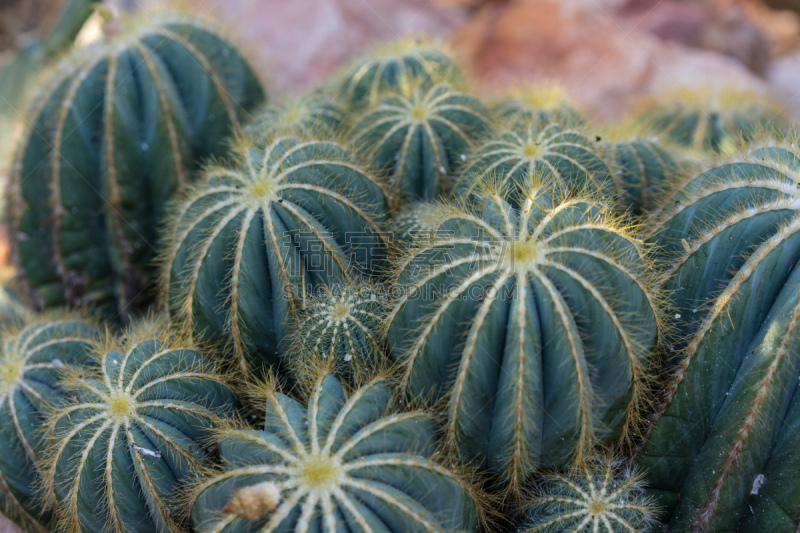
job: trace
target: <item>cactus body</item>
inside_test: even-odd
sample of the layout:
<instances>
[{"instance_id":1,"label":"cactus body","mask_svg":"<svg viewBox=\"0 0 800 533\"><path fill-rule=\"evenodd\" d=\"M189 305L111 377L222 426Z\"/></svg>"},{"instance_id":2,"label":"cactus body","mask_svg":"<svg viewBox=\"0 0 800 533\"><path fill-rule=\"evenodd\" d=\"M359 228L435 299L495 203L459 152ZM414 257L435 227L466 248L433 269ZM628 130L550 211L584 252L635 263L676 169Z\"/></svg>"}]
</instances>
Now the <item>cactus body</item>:
<instances>
[{"instance_id":1,"label":"cactus body","mask_svg":"<svg viewBox=\"0 0 800 533\"><path fill-rule=\"evenodd\" d=\"M359 111L375 105L389 92L400 90L412 80L428 88L441 81L461 82L463 78L461 70L450 55L435 44L422 40L401 39L375 54L358 60L345 74L335 92L337 96L350 111Z\"/></svg>"},{"instance_id":2,"label":"cactus body","mask_svg":"<svg viewBox=\"0 0 800 533\"><path fill-rule=\"evenodd\" d=\"M536 124L529 123L489 141L477 148L464 169L455 191L456 196L467 199L480 191L483 184L489 180L501 186L524 191L529 180L543 178L551 180L558 186L567 191L589 187L601 192L612 192L610 169L597 152L593 142L577 131L554 124L541 128ZM523 198L524 192L516 197Z\"/></svg>"},{"instance_id":3,"label":"cactus body","mask_svg":"<svg viewBox=\"0 0 800 533\"><path fill-rule=\"evenodd\" d=\"M392 224L394 242L396 243L396 249L402 249L419 243L434 237L432 227L436 222L436 209L434 204L423 202L416 202L408 206L395 217Z\"/></svg>"},{"instance_id":4,"label":"cactus body","mask_svg":"<svg viewBox=\"0 0 800 533\"><path fill-rule=\"evenodd\" d=\"M9 216L15 257L36 306L95 304L107 315L124 317L139 310L148 301L157 230L170 194L187 186L195 169L195 159L219 154L224 140L245 112L261 102L264 96L259 83L238 51L202 23L182 16L163 16L120 36L79 50L63 61L41 90L28 114L29 126L18 147L11 175Z\"/></svg>"},{"instance_id":5,"label":"cactus body","mask_svg":"<svg viewBox=\"0 0 800 533\"><path fill-rule=\"evenodd\" d=\"M432 200L447 187L446 181L467 158L475 141L490 130L488 111L480 101L445 84L439 84L429 89L419 86L404 93L386 97L375 107L363 115L353 127L352 142L365 158L389 172L391 182L404 200Z\"/></svg>"},{"instance_id":6,"label":"cactus body","mask_svg":"<svg viewBox=\"0 0 800 533\"><path fill-rule=\"evenodd\" d=\"M3 514L17 523L27 531L44 532L51 526L51 513L38 498L35 489L40 483L41 424L46 420L47 410L63 402L64 392L57 383L60 375L64 370L89 364L91 360L85 350L100 336L97 328L87 322L69 319L39 319L29 322L23 329L4 331L0 359L0 504Z\"/></svg>"},{"instance_id":7,"label":"cactus body","mask_svg":"<svg viewBox=\"0 0 800 533\"><path fill-rule=\"evenodd\" d=\"M94 343L92 354L99 366L97 371L76 373L64 382L74 393L73 400L53 411L48 424L51 442L48 447L46 483L53 487L59 506L60 530L75 532L174 532L183 531L180 519L180 506L176 494L208 456L205 447L210 427L219 425L223 417L234 416L236 398L207 358L192 345L156 322L128 328L123 339Z\"/></svg>"},{"instance_id":8,"label":"cactus body","mask_svg":"<svg viewBox=\"0 0 800 533\"><path fill-rule=\"evenodd\" d=\"M532 472L543 466L561 466L575 459L579 464L592 444L628 435L637 408L646 396L644 390L650 351L657 339L657 317L647 281L640 246L595 199L585 198L555 200L540 186L531 186L518 209L514 209L495 192L489 192L477 214L445 209L437 223L435 239L417 248L400 264L397 283L403 291L390 317L388 344L391 355L406 366L402 383L409 396L435 402L442 400L447 422L443 439L464 457L499 474L512 490L518 490Z\"/></svg>"},{"instance_id":9,"label":"cactus body","mask_svg":"<svg viewBox=\"0 0 800 533\"><path fill-rule=\"evenodd\" d=\"M262 144L278 133L293 132L309 135L334 135L340 130L344 117L344 111L327 95L316 93L294 99L284 104L271 104L256 114L252 122L245 128L245 132L251 136L256 144Z\"/></svg>"},{"instance_id":10,"label":"cactus body","mask_svg":"<svg viewBox=\"0 0 800 533\"><path fill-rule=\"evenodd\" d=\"M617 197L617 203L620 210L639 216L651 213L657 208L665 193L677 177L680 167L669 151L662 147L657 140L637 136L626 139L605 142L599 147L599 151L612 168L612 175Z\"/></svg>"},{"instance_id":11,"label":"cactus body","mask_svg":"<svg viewBox=\"0 0 800 533\"><path fill-rule=\"evenodd\" d=\"M224 531L242 533L293 531L300 533L318 533L344 530L356 532L381 531L389 533L459 531L480 531L479 514L470 493L460 478L434 461L436 423L422 412L391 412L392 395L386 383L374 382L348 395L335 377L327 376L313 382L310 397L305 405L272 389L266 391L266 422L264 431L230 429L217 433L224 468L205 477L194 492L192 508L193 525L198 532Z\"/></svg>"},{"instance_id":12,"label":"cactus body","mask_svg":"<svg viewBox=\"0 0 800 533\"><path fill-rule=\"evenodd\" d=\"M357 281L349 283L320 287L313 296L306 301L299 324L295 327L293 346L296 352L292 357L297 372L307 373L309 369L327 360L339 379L353 383L362 383L385 366L385 358L382 326L390 304L388 292L377 285Z\"/></svg>"},{"instance_id":13,"label":"cactus body","mask_svg":"<svg viewBox=\"0 0 800 533\"><path fill-rule=\"evenodd\" d=\"M586 121L578 110L569 101L564 90L556 86L546 86L541 88L533 88L517 91L511 95L496 102L492 107L492 111L498 123L518 126L537 124L542 128L554 123L568 128L581 127Z\"/></svg>"},{"instance_id":14,"label":"cactus body","mask_svg":"<svg viewBox=\"0 0 800 533\"><path fill-rule=\"evenodd\" d=\"M662 101L657 101L642 110L638 120L656 133L676 144L701 150L727 154L734 153L742 141L751 141L762 129L773 130L786 128L787 121L777 106L765 100L757 95L730 90L713 93L694 91L686 91L667 97Z\"/></svg>"},{"instance_id":15,"label":"cactus body","mask_svg":"<svg viewBox=\"0 0 800 533\"><path fill-rule=\"evenodd\" d=\"M619 532L636 533L646 533L657 524L656 515L657 508L644 493L644 480L641 474L634 472L621 461L608 456L598 456L573 472L545 475L541 481L528 511L531 515L528 525L522 529L520 533L615 533Z\"/></svg>"},{"instance_id":16,"label":"cactus body","mask_svg":"<svg viewBox=\"0 0 800 533\"><path fill-rule=\"evenodd\" d=\"M303 292L311 293L317 286L344 281L351 269L369 273L380 268L385 257L384 237L378 227L388 211L387 198L377 183L356 163L351 153L336 143L279 136L259 146L245 140L234 152L232 165L208 167L204 181L194 189L176 211L169 233L171 240L165 249L164 292L169 295L170 313L174 321L191 323L196 331L212 341L229 344L241 369L276 365L290 335L290 326L300 308Z\"/></svg>"},{"instance_id":17,"label":"cactus body","mask_svg":"<svg viewBox=\"0 0 800 533\"><path fill-rule=\"evenodd\" d=\"M800 218L798 214L797 179L800 157L790 143L773 143L755 148L735 162L710 170L686 185L668 205L663 230L653 239L662 246L668 268L667 290L673 291L678 308L679 330L687 334L674 360L677 364L653 422L652 434L636 461L647 470L652 492L667 510L663 518L674 531L758 531L762 529L742 529L745 524L769 525L771 531L795 531L800 523L797 500L781 508L800 492L797 481L798 463L786 450L797 436L788 434L798 423L797 394L800 366L797 332L800 321L800 297L796 289L800 283Z\"/></svg>"}]
</instances>

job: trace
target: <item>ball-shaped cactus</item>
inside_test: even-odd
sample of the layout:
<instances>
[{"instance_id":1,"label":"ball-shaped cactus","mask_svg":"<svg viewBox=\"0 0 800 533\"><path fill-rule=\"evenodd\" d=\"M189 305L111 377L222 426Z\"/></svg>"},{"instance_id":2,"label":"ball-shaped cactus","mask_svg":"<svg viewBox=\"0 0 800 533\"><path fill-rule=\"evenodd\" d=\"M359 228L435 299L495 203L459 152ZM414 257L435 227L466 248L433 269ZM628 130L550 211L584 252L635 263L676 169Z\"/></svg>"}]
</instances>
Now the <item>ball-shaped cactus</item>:
<instances>
[{"instance_id":1,"label":"ball-shaped cactus","mask_svg":"<svg viewBox=\"0 0 800 533\"><path fill-rule=\"evenodd\" d=\"M95 305L108 316L128 317L149 302L158 227L171 194L188 186L198 159L220 154L229 133L250 110L265 98L259 82L237 49L204 22L187 15L142 15L120 34L79 49L63 60L39 91L26 115L28 125L17 148L10 175L8 216L14 256L33 302L37 307Z\"/></svg>"},{"instance_id":2,"label":"ball-shaped cactus","mask_svg":"<svg viewBox=\"0 0 800 533\"><path fill-rule=\"evenodd\" d=\"M412 80L428 88L442 80L458 83L464 79L461 70L448 51L440 44L425 39L411 38L397 40L370 54L357 60L347 69L334 92L338 99L342 101L344 106L351 111L363 110L376 104L389 92L402 89Z\"/></svg>"},{"instance_id":3,"label":"ball-shaped cactus","mask_svg":"<svg viewBox=\"0 0 800 533\"><path fill-rule=\"evenodd\" d=\"M392 357L403 364L402 385L407 395L437 405L446 415L444 443L455 448L461 456L498 474L509 488L516 492L536 469L580 463L594 443L632 436L640 407L647 404L646 384L651 365L651 351L657 341L659 317L646 266L643 247L611 212L592 196L554 197L542 185L532 185L517 202L523 207L515 210L498 191L486 190L483 205L473 211L444 207L436 227L436 239L413 249L397 267L398 302L389 317L388 344Z\"/></svg>"},{"instance_id":4,"label":"ball-shaped cactus","mask_svg":"<svg viewBox=\"0 0 800 533\"><path fill-rule=\"evenodd\" d=\"M480 532L480 515L470 490L463 479L432 459L436 454L436 422L423 412L397 412L391 407L394 402L390 388L385 382L375 381L349 394L335 378L329 375L312 378L310 397L303 404L279 392L270 384L264 387L266 414L265 427L262 431L232 428L216 432L224 467L208 473L198 483L192 499L192 522L197 533L224 531L247 533L282 531L302 533L319 533L343 530L360 532L381 531L389 533L458 531L463 532Z\"/></svg>"},{"instance_id":5,"label":"ball-shaped cactus","mask_svg":"<svg viewBox=\"0 0 800 533\"><path fill-rule=\"evenodd\" d=\"M539 485L527 511L530 515L528 522L520 531L524 533L647 533L657 524L656 516L658 508L644 492L645 480L641 474L632 470L624 461L605 454L593 458L585 465L570 472L550 474L539 480Z\"/></svg>"},{"instance_id":6,"label":"ball-shaped cactus","mask_svg":"<svg viewBox=\"0 0 800 533\"><path fill-rule=\"evenodd\" d=\"M597 149L611 169L618 209L639 216L649 215L656 210L683 170L680 164L658 139L645 134L636 128L624 127L606 130L599 136L601 140Z\"/></svg>"},{"instance_id":7,"label":"ball-shaped cactus","mask_svg":"<svg viewBox=\"0 0 800 533\"><path fill-rule=\"evenodd\" d=\"M506 132L477 147L464 168L455 190L456 196L467 200L479 191L487 181L492 181L505 188L514 188L522 192L513 196L517 198L524 198L524 190L531 179L546 178L565 191L579 190L589 186L603 193L611 194L613 190L610 168L598 153L595 142L578 131L565 128L555 123L542 128L532 122Z\"/></svg>"},{"instance_id":8,"label":"ball-shaped cactus","mask_svg":"<svg viewBox=\"0 0 800 533\"><path fill-rule=\"evenodd\" d=\"M798 192L799 155L792 139L754 146L750 152L698 176L679 191L665 209L666 220L658 222L663 228L653 239L665 255L667 280L664 288L672 293L677 306L676 321L683 336L675 341L674 365L657 411L648 425L654 428L637 461L648 473L652 492L667 511L662 519L675 531L761 531L744 528L744 524L770 525L772 531L795 531L800 521L796 504L784 512L778 503L800 492L800 484L783 477L786 472L799 472L800 463L786 451L795 438L786 434L797 424L797 384L800 377L800 354L797 334L800 321L800 299L797 289L800 279L800 224Z\"/></svg>"},{"instance_id":9,"label":"ball-shaped cactus","mask_svg":"<svg viewBox=\"0 0 800 533\"><path fill-rule=\"evenodd\" d=\"M66 394L57 383L63 372L92 364L87 350L100 336L99 330L91 323L71 317L41 317L29 320L19 329L8 328L2 335L2 352L0 356L0 511L28 531L44 532L52 525L50 510L37 495L35 489L41 483L40 460L42 434L41 426L45 422L48 410L64 402Z\"/></svg>"},{"instance_id":10,"label":"ball-shaped cactus","mask_svg":"<svg viewBox=\"0 0 800 533\"><path fill-rule=\"evenodd\" d=\"M312 93L301 96L282 104L271 104L255 114L253 119L249 125L245 127L245 133L251 136L256 144L263 144L278 133L293 132L320 136L325 135L332 136L339 132L346 114L331 97L322 93Z\"/></svg>"},{"instance_id":11,"label":"ball-shaped cactus","mask_svg":"<svg viewBox=\"0 0 800 533\"><path fill-rule=\"evenodd\" d=\"M342 380L351 383L363 383L386 366L382 326L391 304L389 290L372 283L359 280L351 282L319 287L305 302L299 322L294 329L292 346L295 353L290 358L296 372L305 373L327 360L336 375Z\"/></svg>"},{"instance_id":12,"label":"ball-shaped cactus","mask_svg":"<svg viewBox=\"0 0 800 533\"><path fill-rule=\"evenodd\" d=\"M389 208L385 193L347 149L334 142L287 136L277 136L258 146L245 139L237 145L228 164L208 167L204 178L177 207L170 225L163 261L163 293L168 296L170 314L175 322L188 322L208 340L228 345L239 368L259 370L279 364L291 334L290 328L300 308L303 294L312 292L318 286L346 280L351 270L369 274L383 267L386 237L379 228Z\"/></svg>"},{"instance_id":13,"label":"ball-shaped cactus","mask_svg":"<svg viewBox=\"0 0 800 533\"><path fill-rule=\"evenodd\" d=\"M49 419L45 485L53 488L59 507L59 527L61 531L182 532L181 507L176 495L209 457L205 444L211 428L222 424L222 419L235 416L236 398L210 360L182 336L155 321L130 326L119 339L110 338L94 343L90 354L97 364L96 370L73 373L60 381L74 396L71 401L53 410Z\"/></svg>"},{"instance_id":14,"label":"ball-shaped cactus","mask_svg":"<svg viewBox=\"0 0 800 533\"><path fill-rule=\"evenodd\" d=\"M557 85L546 85L541 87L528 87L514 91L508 96L500 99L492 105L491 110L499 123L514 125L539 125L543 128L553 123L569 128L582 126L586 121L570 100L563 88Z\"/></svg>"},{"instance_id":15,"label":"ball-shaped cactus","mask_svg":"<svg viewBox=\"0 0 800 533\"><path fill-rule=\"evenodd\" d=\"M778 106L759 95L733 89L716 90L682 90L653 101L643 106L638 115L638 120L655 133L674 143L699 150L728 154L735 153L742 141L750 141L762 130L784 130L789 123Z\"/></svg>"},{"instance_id":16,"label":"ball-shaped cactus","mask_svg":"<svg viewBox=\"0 0 800 533\"><path fill-rule=\"evenodd\" d=\"M490 131L489 112L478 99L446 84L438 84L429 89L418 85L401 93L386 96L356 122L351 133L352 142L361 155L389 173L391 184L405 201L427 201L435 198L447 188L449 178L467 159L475 142Z\"/></svg>"},{"instance_id":17,"label":"ball-shaped cactus","mask_svg":"<svg viewBox=\"0 0 800 533\"><path fill-rule=\"evenodd\" d=\"M406 206L392 221L391 225L393 240L395 244L394 249L398 251L426 240L434 237L434 226L437 220L435 204L424 202L416 202Z\"/></svg>"}]
</instances>

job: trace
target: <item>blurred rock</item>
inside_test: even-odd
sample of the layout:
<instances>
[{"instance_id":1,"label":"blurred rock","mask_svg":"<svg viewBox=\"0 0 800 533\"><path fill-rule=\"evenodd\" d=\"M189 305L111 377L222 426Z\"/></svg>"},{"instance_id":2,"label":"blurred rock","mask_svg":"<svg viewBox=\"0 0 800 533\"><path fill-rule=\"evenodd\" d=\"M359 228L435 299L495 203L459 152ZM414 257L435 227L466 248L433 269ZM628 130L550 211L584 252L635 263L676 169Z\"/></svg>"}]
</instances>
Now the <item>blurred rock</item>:
<instances>
[{"instance_id":1,"label":"blurred rock","mask_svg":"<svg viewBox=\"0 0 800 533\"><path fill-rule=\"evenodd\" d=\"M774 88L781 101L785 103L787 110L796 120L800 119L800 52L796 52L792 54L786 55L775 60L772 65L769 72L769 81Z\"/></svg>"},{"instance_id":2,"label":"blurred rock","mask_svg":"<svg viewBox=\"0 0 800 533\"><path fill-rule=\"evenodd\" d=\"M17 526L2 515L0 515L0 533L23 533Z\"/></svg>"},{"instance_id":3,"label":"blurred rock","mask_svg":"<svg viewBox=\"0 0 800 533\"><path fill-rule=\"evenodd\" d=\"M771 57L771 44L769 39L751 19L745 6L737 2L692 3L678 0L630 0L619 11L620 17L630 26L638 30L648 32L664 40L676 42L688 46L717 52L734 58L762 77L766 74Z\"/></svg>"},{"instance_id":4,"label":"blurred rock","mask_svg":"<svg viewBox=\"0 0 800 533\"><path fill-rule=\"evenodd\" d=\"M207 12L228 25L240 42L245 43L259 63L269 84L280 91L293 91L318 83L329 75L344 62L374 45L405 35L428 34L445 38L468 19L468 11L459 2L420 0L204 0L196 3L199 12ZM171 4L186 5L185 0L137 0L136 6Z\"/></svg>"},{"instance_id":5,"label":"blurred rock","mask_svg":"<svg viewBox=\"0 0 800 533\"><path fill-rule=\"evenodd\" d=\"M487 6L455 36L455 45L465 55L484 84L497 89L529 82L555 81L563 84L571 96L603 118L619 118L633 100L684 84L694 86L716 86L728 84L761 92L766 91L766 85L734 59L672 43L666 42L620 23L613 11L594 2L566 3L558 0L519 0L502 6Z\"/></svg>"}]
</instances>

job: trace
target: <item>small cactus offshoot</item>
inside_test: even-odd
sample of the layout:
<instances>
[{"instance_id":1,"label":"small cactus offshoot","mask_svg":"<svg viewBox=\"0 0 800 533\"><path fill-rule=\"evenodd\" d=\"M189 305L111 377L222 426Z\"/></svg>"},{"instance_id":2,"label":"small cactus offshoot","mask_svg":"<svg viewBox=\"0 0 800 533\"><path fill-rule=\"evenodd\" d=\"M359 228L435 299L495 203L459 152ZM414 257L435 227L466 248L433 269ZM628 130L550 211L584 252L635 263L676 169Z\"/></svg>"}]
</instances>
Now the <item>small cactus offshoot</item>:
<instances>
[{"instance_id":1,"label":"small cactus offshoot","mask_svg":"<svg viewBox=\"0 0 800 533\"><path fill-rule=\"evenodd\" d=\"M527 511L530 515L527 524L521 529L520 533L648 533L657 523L658 506L644 492L645 481L642 475L634 471L623 461L606 454L592 458L584 465L569 472L546 475L541 479Z\"/></svg>"},{"instance_id":2,"label":"small cactus offshoot","mask_svg":"<svg viewBox=\"0 0 800 533\"><path fill-rule=\"evenodd\" d=\"M108 338L93 344L91 354L99 367L70 373L60 382L75 396L72 400L53 409L47 426L49 435L44 486L53 488L59 507L59 530L75 533L90 531L131 532L158 531L172 533L183 531L180 505L176 497L207 458L206 441L212 428L235 416L236 399L210 360L180 334L157 322L148 322L129 327L120 338Z\"/></svg>"},{"instance_id":3,"label":"small cactus offshoot","mask_svg":"<svg viewBox=\"0 0 800 533\"><path fill-rule=\"evenodd\" d=\"M301 403L279 392L272 381L265 382L260 391L266 408L265 430L227 428L216 432L223 468L208 471L197 483L190 502L193 527L199 533L230 531L261 533L276 532L319 533L343 530L363 532L378 531L389 533L458 531L464 533L480 531L480 514L469 487L462 478L435 460L437 424L422 411L395 412L392 391L386 382L374 381L349 393L332 375L307 375L308 396Z\"/></svg>"},{"instance_id":4,"label":"small cactus offshoot","mask_svg":"<svg viewBox=\"0 0 800 533\"><path fill-rule=\"evenodd\" d=\"M333 136L339 132L345 117L345 113L331 97L322 93L312 93L291 100L281 104L271 104L255 114L253 119L249 125L243 130L254 139L254 143L258 145L266 142L277 134L289 132L322 136Z\"/></svg>"},{"instance_id":5,"label":"small cactus offshoot","mask_svg":"<svg viewBox=\"0 0 800 533\"><path fill-rule=\"evenodd\" d=\"M391 304L388 290L362 280L348 283L320 287L306 301L294 333L293 348L296 352L290 359L298 374L306 373L325 360L329 360L334 373L342 380L358 384L377 374L385 365L386 356L384 352L383 323Z\"/></svg>"}]
</instances>

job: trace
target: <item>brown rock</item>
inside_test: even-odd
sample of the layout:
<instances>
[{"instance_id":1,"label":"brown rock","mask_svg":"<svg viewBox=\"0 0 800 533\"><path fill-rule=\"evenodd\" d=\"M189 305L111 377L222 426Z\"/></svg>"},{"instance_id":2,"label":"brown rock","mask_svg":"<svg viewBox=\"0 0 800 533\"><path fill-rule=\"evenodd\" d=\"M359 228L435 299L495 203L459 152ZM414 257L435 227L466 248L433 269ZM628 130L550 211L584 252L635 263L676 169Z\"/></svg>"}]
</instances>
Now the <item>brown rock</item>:
<instances>
[{"instance_id":1,"label":"brown rock","mask_svg":"<svg viewBox=\"0 0 800 533\"><path fill-rule=\"evenodd\" d=\"M748 8L738 2L721 2L691 3L675 0L634 0L628 2L619 12L622 19L629 25L639 30L648 32L662 39L693 47L717 52L737 59L752 71L762 76L766 74L771 56L771 44L768 38L750 17Z\"/></svg>"},{"instance_id":2,"label":"brown rock","mask_svg":"<svg viewBox=\"0 0 800 533\"><path fill-rule=\"evenodd\" d=\"M600 7L594 2L575 2L568 4L558 0L519 0L504 6L486 6L479 15L459 32L454 40L485 84L496 89L520 84L553 81L563 84L572 97L585 105L599 117L618 118L633 100L684 84L698 86L731 84L758 91L764 91L765 85L733 59L665 42L621 23L609 6Z\"/></svg>"}]
</instances>

